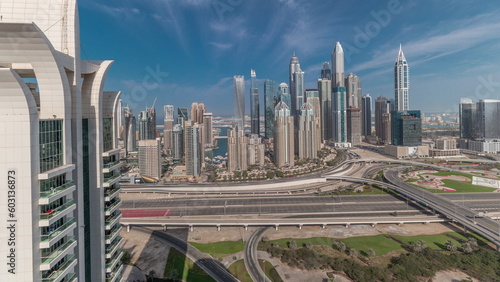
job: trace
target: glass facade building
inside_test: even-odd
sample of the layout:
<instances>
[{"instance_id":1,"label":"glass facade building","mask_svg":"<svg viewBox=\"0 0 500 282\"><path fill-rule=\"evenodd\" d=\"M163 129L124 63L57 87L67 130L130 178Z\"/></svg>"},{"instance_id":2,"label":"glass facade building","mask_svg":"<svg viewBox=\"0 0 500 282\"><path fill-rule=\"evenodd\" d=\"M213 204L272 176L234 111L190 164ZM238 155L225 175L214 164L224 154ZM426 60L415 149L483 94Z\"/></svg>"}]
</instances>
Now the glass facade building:
<instances>
[{"instance_id":1,"label":"glass facade building","mask_svg":"<svg viewBox=\"0 0 500 282\"><path fill-rule=\"evenodd\" d=\"M422 145L422 127L421 112L418 110L412 110L408 111L394 111L391 113L391 117L392 145L399 146L408 146L413 147Z\"/></svg>"},{"instance_id":2,"label":"glass facade building","mask_svg":"<svg viewBox=\"0 0 500 282\"><path fill-rule=\"evenodd\" d=\"M264 83L264 97L265 119L265 137L268 139L273 138L274 134L274 123L275 121L274 110L279 100L279 98L275 83L275 81L271 80L266 80Z\"/></svg>"}]
</instances>

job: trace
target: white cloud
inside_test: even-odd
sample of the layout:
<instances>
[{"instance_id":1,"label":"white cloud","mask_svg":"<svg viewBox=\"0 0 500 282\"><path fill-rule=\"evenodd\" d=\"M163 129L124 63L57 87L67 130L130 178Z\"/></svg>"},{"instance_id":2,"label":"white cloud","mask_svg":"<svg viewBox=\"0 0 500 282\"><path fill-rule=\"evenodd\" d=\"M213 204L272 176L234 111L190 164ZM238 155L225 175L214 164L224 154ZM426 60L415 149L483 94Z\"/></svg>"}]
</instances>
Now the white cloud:
<instances>
[{"instance_id":1,"label":"white cloud","mask_svg":"<svg viewBox=\"0 0 500 282\"><path fill-rule=\"evenodd\" d=\"M227 43L213 42L209 42L209 44L217 48L222 50L226 50L232 48L233 46L233 44L231 43Z\"/></svg>"}]
</instances>

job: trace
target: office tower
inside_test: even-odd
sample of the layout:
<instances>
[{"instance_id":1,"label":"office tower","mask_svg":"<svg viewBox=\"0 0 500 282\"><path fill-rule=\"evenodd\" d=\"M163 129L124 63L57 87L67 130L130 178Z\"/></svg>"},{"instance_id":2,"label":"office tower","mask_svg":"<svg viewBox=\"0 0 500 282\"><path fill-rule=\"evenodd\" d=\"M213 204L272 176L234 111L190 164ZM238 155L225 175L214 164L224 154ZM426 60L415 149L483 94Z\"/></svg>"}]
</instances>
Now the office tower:
<instances>
[{"instance_id":1,"label":"office tower","mask_svg":"<svg viewBox=\"0 0 500 282\"><path fill-rule=\"evenodd\" d=\"M462 98L459 107L459 115L460 133L460 137L466 139L476 139L478 131L477 108L475 103L473 103L471 99L466 98Z\"/></svg>"},{"instance_id":2,"label":"office tower","mask_svg":"<svg viewBox=\"0 0 500 282\"><path fill-rule=\"evenodd\" d=\"M399 52L395 62L394 69L394 74L395 96L395 100L397 108L397 111L409 110L409 67L404 54L401 45L400 46Z\"/></svg>"},{"instance_id":3,"label":"office tower","mask_svg":"<svg viewBox=\"0 0 500 282\"><path fill-rule=\"evenodd\" d=\"M2 67L0 71L0 156L1 183L0 220L3 224L0 230L0 281L117 281L121 280L120 217L119 154L121 149L117 147L118 128L117 128L119 92L103 92L103 87L112 61L85 61L80 58L79 18L76 0L69 0L56 5L55 1L26 0L22 1L3 1L0 26L0 50ZM25 83L24 79L34 82L30 86Z\"/></svg>"},{"instance_id":4,"label":"office tower","mask_svg":"<svg viewBox=\"0 0 500 282\"><path fill-rule=\"evenodd\" d=\"M391 140L391 131L390 126L391 120L390 116L391 112L396 111L395 101L392 99L388 99L383 96L379 96L375 101L375 133L377 137L382 144L390 144Z\"/></svg>"},{"instance_id":5,"label":"office tower","mask_svg":"<svg viewBox=\"0 0 500 282\"><path fill-rule=\"evenodd\" d=\"M255 70L251 69L251 80L250 97L251 119L251 134L255 134L260 135L260 111L259 98L258 87L256 78L256 74Z\"/></svg>"},{"instance_id":6,"label":"office tower","mask_svg":"<svg viewBox=\"0 0 500 282\"><path fill-rule=\"evenodd\" d=\"M235 122L239 129L243 131L244 131L245 113L245 83L244 76L234 76L233 80L234 84L234 116Z\"/></svg>"},{"instance_id":7,"label":"office tower","mask_svg":"<svg viewBox=\"0 0 500 282\"><path fill-rule=\"evenodd\" d=\"M408 146L413 147L422 145L422 125L421 114L419 110L411 110L407 111L395 111L391 113L391 127L392 145L399 146Z\"/></svg>"},{"instance_id":8,"label":"office tower","mask_svg":"<svg viewBox=\"0 0 500 282\"><path fill-rule=\"evenodd\" d=\"M289 88L287 84L285 83L281 83L278 88L279 101L281 101L285 103L289 108L290 110L292 107L292 100L291 96L289 92ZM274 109L273 109L274 111L276 110Z\"/></svg>"},{"instance_id":9,"label":"office tower","mask_svg":"<svg viewBox=\"0 0 500 282\"><path fill-rule=\"evenodd\" d=\"M344 53L342 47L339 42L337 42L332 53L332 88L333 86L332 95L332 99L333 115L332 119L333 131L333 140L339 143L343 143L347 142L347 133L346 92L344 76Z\"/></svg>"},{"instance_id":10,"label":"office tower","mask_svg":"<svg viewBox=\"0 0 500 282\"><path fill-rule=\"evenodd\" d=\"M323 69L321 71L321 79L331 80L332 78L332 72L330 68L330 66L328 62L324 62L323 65Z\"/></svg>"},{"instance_id":11,"label":"office tower","mask_svg":"<svg viewBox=\"0 0 500 282\"><path fill-rule=\"evenodd\" d=\"M299 159L312 159L317 158L317 153L320 149L321 143L321 136L320 117L315 114L313 105L308 101L302 105L301 113L299 118L298 141L299 155Z\"/></svg>"},{"instance_id":12,"label":"office tower","mask_svg":"<svg viewBox=\"0 0 500 282\"><path fill-rule=\"evenodd\" d=\"M202 124L203 122L203 115L206 111L205 105L202 103L193 102L191 106L190 115L190 120L195 123Z\"/></svg>"},{"instance_id":13,"label":"office tower","mask_svg":"<svg viewBox=\"0 0 500 282\"><path fill-rule=\"evenodd\" d=\"M321 108L320 104L319 93L318 89L306 89L305 92L306 102L307 102L313 106L314 115L319 118L320 118L321 114ZM302 108L301 111L302 113Z\"/></svg>"},{"instance_id":14,"label":"office tower","mask_svg":"<svg viewBox=\"0 0 500 282\"><path fill-rule=\"evenodd\" d=\"M139 167L139 171L141 175L159 180L161 177L161 163L160 140L155 138L154 140L140 140L138 143L138 153Z\"/></svg>"},{"instance_id":15,"label":"office tower","mask_svg":"<svg viewBox=\"0 0 500 282\"><path fill-rule=\"evenodd\" d=\"M261 142L261 138L257 135L252 133L248 139L247 153L247 157L248 165L252 165L263 166L265 163L265 144Z\"/></svg>"},{"instance_id":16,"label":"office tower","mask_svg":"<svg viewBox=\"0 0 500 282\"><path fill-rule=\"evenodd\" d=\"M265 124L265 138L269 139L274 137L274 121L275 119L274 114L274 110L279 100L279 95L275 87L275 81L271 80L266 80L264 83L264 92Z\"/></svg>"},{"instance_id":17,"label":"office tower","mask_svg":"<svg viewBox=\"0 0 500 282\"><path fill-rule=\"evenodd\" d=\"M275 108L275 115L276 119L275 126L274 149L274 159L276 167L282 167L287 166L291 167L294 166L294 125L293 118L290 114L290 110L286 104L281 100Z\"/></svg>"},{"instance_id":18,"label":"office tower","mask_svg":"<svg viewBox=\"0 0 500 282\"><path fill-rule=\"evenodd\" d=\"M291 114L294 118L295 122L299 121L298 120L298 115L300 112L301 107L304 102L304 73L301 69L299 59L294 54L290 60L289 71L289 83L291 99Z\"/></svg>"},{"instance_id":19,"label":"office tower","mask_svg":"<svg viewBox=\"0 0 500 282\"><path fill-rule=\"evenodd\" d=\"M318 90L320 102L321 126L321 135L322 141L329 140L333 138L333 127L332 123L333 119L332 96L332 81L328 79L324 78L325 79L318 79Z\"/></svg>"},{"instance_id":20,"label":"office tower","mask_svg":"<svg viewBox=\"0 0 500 282\"><path fill-rule=\"evenodd\" d=\"M185 121L189 120L188 116L188 112L187 108L178 108L177 115L177 124L181 125L183 128Z\"/></svg>"},{"instance_id":21,"label":"office tower","mask_svg":"<svg viewBox=\"0 0 500 282\"><path fill-rule=\"evenodd\" d=\"M172 137L174 122L174 106L172 105L165 105L164 108L164 131L163 138L164 144L163 144L168 156L172 155L171 154L172 146L172 141L173 135Z\"/></svg>"},{"instance_id":22,"label":"office tower","mask_svg":"<svg viewBox=\"0 0 500 282\"><path fill-rule=\"evenodd\" d=\"M345 78L346 96L346 101L347 107L353 107L360 108L361 110L362 90L362 84L360 78L356 75L355 75L351 73Z\"/></svg>"},{"instance_id":23,"label":"office tower","mask_svg":"<svg viewBox=\"0 0 500 282\"><path fill-rule=\"evenodd\" d=\"M362 96L361 110L361 115L362 135L365 136L371 136L372 134L372 97L368 94L366 94Z\"/></svg>"},{"instance_id":24,"label":"office tower","mask_svg":"<svg viewBox=\"0 0 500 282\"><path fill-rule=\"evenodd\" d=\"M477 127L478 125L477 135L476 139L483 139L488 141L500 138L500 123L499 125L500 117L500 100L486 99L479 101L476 106L477 112Z\"/></svg>"},{"instance_id":25,"label":"office tower","mask_svg":"<svg viewBox=\"0 0 500 282\"><path fill-rule=\"evenodd\" d=\"M244 131L236 126L228 130L228 162L227 167L229 172L239 171L243 171L247 170L248 165L247 156L247 152L248 138L244 135Z\"/></svg>"},{"instance_id":26,"label":"office tower","mask_svg":"<svg viewBox=\"0 0 500 282\"><path fill-rule=\"evenodd\" d=\"M202 162L203 162L199 125L190 121L185 122L184 134L185 140L184 142L186 173L189 176L198 177L201 173Z\"/></svg>"},{"instance_id":27,"label":"office tower","mask_svg":"<svg viewBox=\"0 0 500 282\"><path fill-rule=\"evenodd\" d=\"M213 143L213 118L213 114L211 113L204 113L203 116L203 138L202 142L204 147L212 147Z\"/></svg>"},{"instance_id":28,"label":"office tower","mask_svg":"<svg viewBox=\"0 0 500 282\"><path fill-rule=\"evenodd\" d=\"M139 140L151 140L156 139L156 115L155 108L147 108L146 111L141 111L138 118L139 120Z\"/></svg>"},{"instance_id":29,"label":"office tower","mask_svg":"<svg viewBox=\"0 0 500 282\"><path fill-rule=\"evenodd\" d=\"M361 119L361 109L352 106L347 109L347 118L348 122L347 131L347 141L351 143L352 145L356 145L360 144L362 140Z\"/></svg>"},{"instance_id":30,"label":"office tower","mask_svg":"<svg viewBox=\"0 0 500 282\"><path fill-rule=\"evenodd\" d=\"M131 108L127 107L123 107L122 109L124 118L123 121L123 125L124 133L123 131L124 141L124 147L126 148L127 154L130 152L134 152L137 150L136 143L136 119Z\"/></svg>"},{"instance_id":31,"label":"office tower","mask_svg":"<svg viewBox=\"0 0 500 282\"><path fill-rule=\"evenodd\" d=\"M173 128L172 152L172 156L174 160L179 160L184 158L184 131L183 126L179 125L181 124L175 124Z\"/></svg>"}]
</instances>

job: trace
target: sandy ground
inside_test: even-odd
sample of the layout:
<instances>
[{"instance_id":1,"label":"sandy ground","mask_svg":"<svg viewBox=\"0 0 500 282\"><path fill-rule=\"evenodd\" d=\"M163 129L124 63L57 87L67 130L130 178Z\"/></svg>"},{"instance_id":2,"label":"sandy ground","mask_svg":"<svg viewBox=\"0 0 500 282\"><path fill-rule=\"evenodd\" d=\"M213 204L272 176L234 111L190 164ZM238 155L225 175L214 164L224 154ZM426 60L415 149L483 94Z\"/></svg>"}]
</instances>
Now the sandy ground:
<instances>
[{"instance_id":1,"label":"sandy ground","mask_svg":"<svg viewBox=\"0 0 500 282\"><path fill-rule=\"evenodd\" d=\"M435 277L430 281L435 282L457 282L470 278L468 275L462 272L458 271L441 271L436 273ZM472 278L472 281L479 281L479 280Z\"/></svg>"}]
</instances>

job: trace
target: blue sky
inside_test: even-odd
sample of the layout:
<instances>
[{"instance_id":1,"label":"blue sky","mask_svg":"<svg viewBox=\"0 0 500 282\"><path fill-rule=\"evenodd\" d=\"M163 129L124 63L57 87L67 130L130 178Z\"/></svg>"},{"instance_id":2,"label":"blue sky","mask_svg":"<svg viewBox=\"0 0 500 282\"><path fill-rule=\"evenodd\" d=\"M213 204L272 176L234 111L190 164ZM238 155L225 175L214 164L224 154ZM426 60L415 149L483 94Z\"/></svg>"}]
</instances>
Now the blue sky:
<instances>
[{"instance_id":1,"label":"blue sky","mask_svg":"<svg viewBox=\"0 0 500 282\"><path fill-rule=\"evenodd\" d=\"M171 104L177 107L189 107L192 102L203 102L214 115L231 116L233 111L233 75L244 75L247 80L247 110L249 106L250 68L256 69L262 101L264 78L288 83L288 63L294 51L298 57L305 75L307 88L315 88L323 61L331 61L331 52L336 41L340 41L346 53L345 71L354 73L361 78L364 92L376 97L380 96L393 97L393 66L400 43L410 65L410 107L427 112L456 111L461 96L474 99L500 99L500 1L447 0L390 0L386 1L336 0L134 0L79 0L83 57L94 60L109 59L115 60L106 84L106 90L123 90L122 99L137 111L151 105L157 96L156 111L161 112L164 104Z\"/></svg>"}]
</instances>

